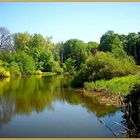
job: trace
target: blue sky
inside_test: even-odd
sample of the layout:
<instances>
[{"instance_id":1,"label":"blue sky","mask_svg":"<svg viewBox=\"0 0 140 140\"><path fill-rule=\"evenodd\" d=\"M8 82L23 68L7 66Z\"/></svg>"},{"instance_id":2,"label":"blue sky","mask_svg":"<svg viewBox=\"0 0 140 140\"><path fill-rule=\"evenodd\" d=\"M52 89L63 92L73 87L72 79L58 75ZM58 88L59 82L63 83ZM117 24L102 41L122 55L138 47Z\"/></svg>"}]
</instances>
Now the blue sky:
<instances>
[{"instance_id":1,"label":"blue sky","mask_svg":"<svg viewBox=\"0 0 140 140\"><path fill-rule=\"evenodd\" d=\"M118 33L124 34L128 34L130 32L136 32L140 31L140 2L104 2L106 3L100 2L43 2L45 3L37 2L24 2L11 2L13 3L5 2L0 2L0 26L4 26L8 28L12 33L19 32L28 32L32 34L35 33L40 33L44 36L52 36L54 42L65 41L72 38L77 38L82 40L86 42L91 41L95 41L99 42L100 38L105 32L109 30L113 30Z\"/></svg>"}]
</instances>

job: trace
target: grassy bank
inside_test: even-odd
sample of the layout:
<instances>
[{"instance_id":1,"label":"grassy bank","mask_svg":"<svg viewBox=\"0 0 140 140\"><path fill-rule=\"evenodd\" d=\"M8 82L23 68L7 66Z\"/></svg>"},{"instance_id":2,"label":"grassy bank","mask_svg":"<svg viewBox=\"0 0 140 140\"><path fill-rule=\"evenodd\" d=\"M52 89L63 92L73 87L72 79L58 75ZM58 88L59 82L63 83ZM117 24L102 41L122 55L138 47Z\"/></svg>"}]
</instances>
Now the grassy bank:
<instances>
[{"instance_id":1,"label":"grassy bank","mask_svg":"<svg viewBox=\"0 0 140 140\"><path fill-rule=\"evenodd\" d=\"M0 77L2 78L9 77L14 77L27 76L37 75L44 76L50 76L57 75L57 73L51 72L42 72L29 75L10 75L10 73L8 72L3 73L5 74L1 73L3 74L0 73Z\"/></svg>"},{"instance_id":2,"label":"grassy bank","mask_svg":"<svg viewBox=\"0 0 140 140\"><path fill-rule=\"evenodd\" d=\"M50 76L57 75L57 73L51 72L42 72L42 76Z\"/></svg>"},{"instance_id":3,"label":"grassy bank","mask_svg":"<svg viewBox=\"0 0 140 140\"><path fill-rule=\"evenodd\" d=\"M131 93L131 92L134 88L135 85L140 86L140 76L136 75L128 75L130 76L120 77L114 78L110 80L102 80L94 82L88 82L84 83L84 88L87 90L102 91L104 91L102 90L109 92L107 93L114 94L124 96L126 96Z\"/></svg>"}]
</instances>

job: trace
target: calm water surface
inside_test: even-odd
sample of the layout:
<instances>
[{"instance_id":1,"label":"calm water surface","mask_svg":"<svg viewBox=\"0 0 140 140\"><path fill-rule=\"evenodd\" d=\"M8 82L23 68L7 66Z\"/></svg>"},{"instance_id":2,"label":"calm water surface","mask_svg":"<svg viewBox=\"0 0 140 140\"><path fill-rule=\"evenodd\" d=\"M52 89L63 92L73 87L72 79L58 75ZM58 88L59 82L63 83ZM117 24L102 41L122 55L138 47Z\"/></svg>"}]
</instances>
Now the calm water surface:
<instances>
[{"instance_id":1,"label":"calm water surface","mask_svg":"<svg viewBox=\"0 0 140 140\"><path fill-rule=\"evenodd\" d=\"M123 114L120 109L114 106L110 106L102 105L95 100L84 96L78 91L69 87L68 85L70 80L70 76L57 76L47 77L33 76L29 77L16 79L5 78L7 79L0 80L0 137L115 137L113 133L114 133L119 137L127 137L123 134L119 132L125 131L123 127L118 125L115 125L111 122L115 121L121 124L123 120ZM102 124L99 120L105 121L106 126Z\"/></svg>"}]
</instances>

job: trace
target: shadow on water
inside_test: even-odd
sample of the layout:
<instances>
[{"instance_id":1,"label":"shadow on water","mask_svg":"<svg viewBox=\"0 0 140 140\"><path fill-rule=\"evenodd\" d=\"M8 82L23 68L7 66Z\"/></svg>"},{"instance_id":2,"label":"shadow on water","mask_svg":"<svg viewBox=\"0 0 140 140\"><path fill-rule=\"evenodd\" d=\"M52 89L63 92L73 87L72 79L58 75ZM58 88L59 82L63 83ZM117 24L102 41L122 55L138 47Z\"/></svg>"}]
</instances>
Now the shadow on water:
<instances>
[{"instance_id":1,"label":"shadow on water","mask_svg":"<svg viewBox=\"0 0 140 140\"><path fill-rule=\"evenodd\" d=\"M124 119L122 123L126 126L127 136L131 138L139 138L140 136L140 86L135 86L135 87L131 94L127 96L124 102L125 103L124 110L123 108L124 115L123 117Z\"/></svg>"}]
</instances>

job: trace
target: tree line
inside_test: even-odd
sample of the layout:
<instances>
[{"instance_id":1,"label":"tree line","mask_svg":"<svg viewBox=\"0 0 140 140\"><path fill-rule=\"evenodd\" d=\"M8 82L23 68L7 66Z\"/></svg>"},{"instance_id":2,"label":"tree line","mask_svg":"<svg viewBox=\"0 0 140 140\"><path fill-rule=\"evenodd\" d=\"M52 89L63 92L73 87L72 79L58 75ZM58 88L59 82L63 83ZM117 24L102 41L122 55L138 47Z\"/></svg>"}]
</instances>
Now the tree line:
<instances>
[{"instance_id":1,"label":"tree line","mask_svg":"<svg viewBox=\"0 0 140 140\"><path fill-rule=\"evenodd\" d=\"M101 79L109 79L116 76L121 76L129 74L135 71L136 64L139 65L140 63L140 38L139 33L130 33L127 35L115 33L114 31L108 31L104 34L102 36L99 43L93 41L87 42L87 43L81 40L77 39L70 39L64 42L53 43L51 37L44 37L40 34L34 33L36 34L30 34L26 32L10 34L10 31L5 27L0 27L0 76L10 75L14 76L23 75L30 75L34 74L38 71L47 72L54 72L58 74L65 73L75 74L75 81L78 81L77 86L85 81L89 81Z\"/></svg>"}]
</instances>

